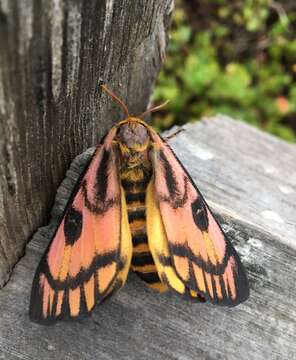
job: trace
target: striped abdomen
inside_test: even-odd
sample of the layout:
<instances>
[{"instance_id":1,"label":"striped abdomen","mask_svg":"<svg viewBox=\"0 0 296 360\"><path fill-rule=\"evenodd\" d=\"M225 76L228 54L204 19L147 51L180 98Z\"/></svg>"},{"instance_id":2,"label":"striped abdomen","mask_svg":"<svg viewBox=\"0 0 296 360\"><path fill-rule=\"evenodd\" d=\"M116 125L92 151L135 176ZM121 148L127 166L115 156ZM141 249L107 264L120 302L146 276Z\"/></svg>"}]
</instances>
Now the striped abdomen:
<instances>
[{"instance_id":1,"label":"striped abdomen","mask_svg":"<svg viewBox=\"0 0 296 360\"><path fill-rule=\"evenodd\" d=\"M141 171L137 171L137 175L133 172L129 171L129 174L122 174L122 185L125 190L128 213L128 218L132 235L133 249L132 262L131 269L143 280L151 287L160 291L166 290L166 286L161 283L151 253L149 249L146 228L145 199L146 189L152 174L148 175ZM137 178L137 180L130 180Z\"/></svg>"}]
</instances>

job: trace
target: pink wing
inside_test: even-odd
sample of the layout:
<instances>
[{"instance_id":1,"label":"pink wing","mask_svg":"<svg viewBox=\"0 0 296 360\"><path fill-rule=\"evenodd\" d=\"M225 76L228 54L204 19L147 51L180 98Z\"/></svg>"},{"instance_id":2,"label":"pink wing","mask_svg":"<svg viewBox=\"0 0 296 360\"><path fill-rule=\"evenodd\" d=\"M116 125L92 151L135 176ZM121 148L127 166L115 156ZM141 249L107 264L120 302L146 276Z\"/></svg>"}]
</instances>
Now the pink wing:
<instances>
[{"instance_id":1,"label":"pink wing","mask_svg":"<svg viewBox=\"0 0 296 360\"><path fill-rule=\"evenodd\" d=\"M122 198L118 171L116 150L112 145L112 141L115 135L115 129L111 129L101 146L97 148L87 169L77 184L54 236L37 269L32 287L30 309L30 316L33 321L48 323L60 319L66 319L77 318L87 314L92 310L97 302L101 302L105 297L122 285L126 273L118 275L124 267L129 267L130 256L122 253L121 248L122 239L121 226L121 214ZM124 241L131 241L128 234Z\"/></svg>"},{"instance_id":2,"label":"pink wing","mask_svg":"<svg viewBox=\"0 0 296 360\"><path fill-rule=\"evenodd\" d=\"M171 264L180 280L184 283L187 293L191 296L208 300L217 304L233 306L247 299L249 295L248 281L239 257L230 242L226 237L193 181L167 144L152 130L151 135L154 142L150 155L154 171L154 186L155 200L158 204L169 247L170 257L162 258L163 264Z\"/></svg>"}]
</instances>

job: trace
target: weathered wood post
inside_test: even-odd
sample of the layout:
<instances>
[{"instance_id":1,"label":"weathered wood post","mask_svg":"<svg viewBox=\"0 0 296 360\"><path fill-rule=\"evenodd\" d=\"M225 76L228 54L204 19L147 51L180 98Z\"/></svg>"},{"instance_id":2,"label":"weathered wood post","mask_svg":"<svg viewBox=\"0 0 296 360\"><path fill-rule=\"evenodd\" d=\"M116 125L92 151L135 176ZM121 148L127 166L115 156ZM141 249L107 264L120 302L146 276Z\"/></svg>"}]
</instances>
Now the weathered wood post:
<instances>
[{"instance_id":1,"label":"weathered wood post","mask_svg":"<svg viewBox=\"0 0 296 360\"><path fill-rule=\"evenodd\" d=\"M23 253L25 244L36 228L46 220L57 186L61 181L72 158L86 148L97 143L110 125L120 119L120 110L109 98L98 91L98 81L101 77L127 102L132 113L139 113L145 109L155 80L164 58L167 40L167 29L174 0L121 0L115 2L111 0L35 1L0 0L0 287L7 281L12 268Z\"/></svg>"}]
</instances>

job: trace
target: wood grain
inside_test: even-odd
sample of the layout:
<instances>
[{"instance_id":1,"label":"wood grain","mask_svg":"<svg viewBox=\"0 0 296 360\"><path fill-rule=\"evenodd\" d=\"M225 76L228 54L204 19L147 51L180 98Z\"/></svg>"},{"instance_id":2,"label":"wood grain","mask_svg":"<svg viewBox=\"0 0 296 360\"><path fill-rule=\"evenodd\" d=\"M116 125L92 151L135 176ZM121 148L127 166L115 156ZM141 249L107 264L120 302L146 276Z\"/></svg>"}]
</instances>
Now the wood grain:
<instances>
[{"instance_id":1,"label":"wood grain","mask_svg":"<svg viewBox=\"0 0 296 360\"><path fill-rule=\"evenodd\" d=\"M109 126L123 117L122 112L112 99L98 90L99 79L103 79L129 106L131 113L140 113L146 109L154 82L163 61L167 42L167 29L174 0L143 0L139 1L127 0L114 1L108 0L74 0L36 1L0 0L0 275L0 287L6 282L13 266L23 253L25 245L32 233L48 220L48 208L52 205L57 186L62 180L71 160L82 151L96 144Z\"/></svg>"},{"instance_id":2,"label":"wood grain","mask_svg":"<svg viewBox=\"0 0 296 360\"><path fill-rule=\"evenodd\" d=\"M91 317L79 322L61 322L47 328L30 322L28 316L29 294L34 271L54 229L59 216L75 180L90 156L90 150L75 159L58 193L49 226L40 228L28 246L26 254L16 267L10 281L0 292L0 359L65 359L69 360L120 359L149 359L250 360L287 360L296 358L295 336L296 332L296 271L296 246L295 242L296 228L296 173L295 164L296 148L248 126L225 117L218 117L185 126L186 130L170 141L172 147L189 171L222 223L224 229L240 254L248 273L251 287L251 295L248 301L234 308L216 307L212 305L188 302L172 294L158 294L146 287L135 275L131 274L125 287L108 302L96 308Z\"/></svg>"}]
</instances>

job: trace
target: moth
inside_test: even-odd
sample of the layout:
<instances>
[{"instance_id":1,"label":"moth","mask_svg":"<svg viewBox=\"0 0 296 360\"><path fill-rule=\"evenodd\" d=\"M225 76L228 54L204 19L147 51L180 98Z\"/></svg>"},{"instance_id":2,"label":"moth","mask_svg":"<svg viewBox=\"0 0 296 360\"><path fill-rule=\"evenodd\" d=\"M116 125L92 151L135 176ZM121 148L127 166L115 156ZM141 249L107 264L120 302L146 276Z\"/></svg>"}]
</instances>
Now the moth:
<instances>
[{"instance_id":1,"label":"moth","mask_svg":"<svg viewBox=\"0 0 296 360\"><path fill-rule=\"evenodd\" d=\"M132 117L124 103L103 84L103 89L119 103L125 112L127 118L113 126L96 149L84 173L77 183L54 235L38 267L33 281L30 304L30 318L34 321L47 324L60 319L77 319L89 314L97 304L101 303L123 286L131 269L150 287L162 292L170 289L183 296L201 302L207 301L220 305L235 306L248 298L249 292L247 277L238 255L218 223L190 176L164 139L151 127L141 119L148 113L158 110L159 106L148 110L139 117Z\"/></svg>"}]
</instances>

